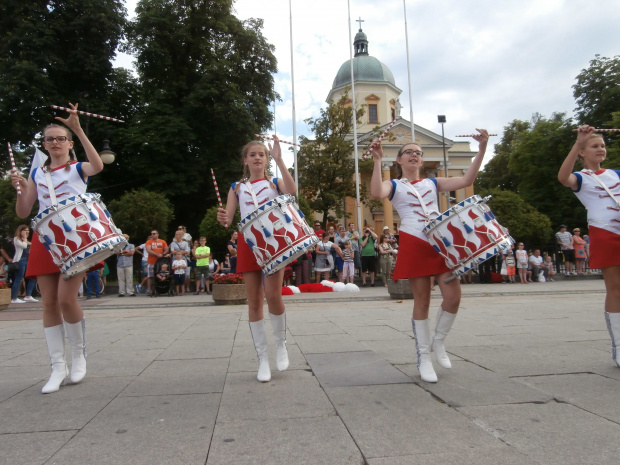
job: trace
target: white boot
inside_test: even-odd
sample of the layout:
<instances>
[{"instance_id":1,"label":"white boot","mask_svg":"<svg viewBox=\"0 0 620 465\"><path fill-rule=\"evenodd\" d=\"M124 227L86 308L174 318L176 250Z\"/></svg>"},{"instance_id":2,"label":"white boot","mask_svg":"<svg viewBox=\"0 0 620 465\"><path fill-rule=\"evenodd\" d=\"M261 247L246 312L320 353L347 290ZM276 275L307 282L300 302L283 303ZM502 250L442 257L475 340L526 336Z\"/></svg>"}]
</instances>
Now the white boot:
<instances>
[{"instance_id":1,"label":"white boot","mask_svg":"<svg viewBox=\"0 0 620 465\"><path fill-rule=\"evenodd\" d=\"M64 329L62 324L56 326L44 328L44 331L47 343L49 355L51 360L52 373L49 380L42 389L42 394L52 393L59 390L60 385L64 385L69 374L65 356L65 350Z\"/></svg>"},{"instance_id":2,"label":"white boot","mask_svg":"<svg viewBox=\"0 0 620 465\"><path fill-rule=\"evenodd\" d=\"M444 346L444 340L451 328L456 316L456 314L445 312L441 307L438 312L437 317L435 332L432 343L432 349L435 353L438 364L445 368L451 368L452 366Z\"/></svg>"},{"instance_id":3,"label":"white boot","mask_svg":"<svg viewBox=\"0 0 620 465\"><path fill-rule=\"evenodd\" d=\"M605 317L609 333L611 338L612 348L612 358L616 364L616 365L620 367L620 362L617 351L618 347L620 343L620 313L613 313L605 312Z\"/></svg>"},{"instance_id":4,"label":"white boot","mask_svg":"<svg viewBox=\"0 0 620 465\"><path fill-rule=\"evenodd\" d=\"M258 362L258 367L257 380L261 382L268 382L271 378L271 374L269 365L267 340L264 322L264 319L256 322L249 322L251 332L257 354Z\"/></svg>"},{"instance_id":5,"label":"white boot","mask_svg":"<svg viewBox=\"0 0 620 465\"><path fill-rule=\"evenodd\" d=\"M274 339L276 344L276 360L277 368L280 372L286 370L289 366L289 362L286 341L286 314L276 315L270 313L270 319L272 327Z\"/></svg>"},{"instance_id":6,"label":"white boot","mask_svg":"<svg viewBox=\"0 0 620 465\"><path fill-rule=\"evenodd\" d=\"M83 317L81 321L73 324L65 323L67 334L72 351L72 355L71 374L70 378L72 383L78 383L85 377L86 371L86 360L87 356L86 352L85 329L85 320Z\"/></svg>"},{"instance_id":7,"label":"white boot","mask_svg":"<svg viewBox=\"0 0 620 465\"><path fill-rule=\"evenodd\" d=\"M434 370L430 354L431 348L430 323L428 319L424 320L416 320L412 319L412 325L418 359L417 366L423 381L432 383L437 382L437 376Z\"/></svg>"}]
</instances>

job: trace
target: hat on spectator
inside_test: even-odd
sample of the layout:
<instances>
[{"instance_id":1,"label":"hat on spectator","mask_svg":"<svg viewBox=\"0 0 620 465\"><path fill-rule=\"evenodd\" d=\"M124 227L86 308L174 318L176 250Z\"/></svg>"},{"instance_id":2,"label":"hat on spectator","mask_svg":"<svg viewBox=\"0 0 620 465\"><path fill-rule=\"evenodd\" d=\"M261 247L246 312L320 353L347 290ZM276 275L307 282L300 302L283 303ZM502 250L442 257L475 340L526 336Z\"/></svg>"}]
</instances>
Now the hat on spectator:
<instances>
[{"instance_id":1,"label":"hat on spectator","mask_svg":"<svg viewBox=\"0 0 620 465\"><path fill-rule=\"evenodd\" d=\"M563 224L561 226L560 224L560 229L567 228L567 226Z\"/></svg>"},{"instance_id":2,"label":"hat on spectator","mask_svg":"<svg viewBox=\"0 0 620 465\"><path fill-rule=\"evenodd\" d=\"M383 229L384 230L388 229L389 231L389 227L388 226L384 226Z\"/></svg>"}]
</instances>

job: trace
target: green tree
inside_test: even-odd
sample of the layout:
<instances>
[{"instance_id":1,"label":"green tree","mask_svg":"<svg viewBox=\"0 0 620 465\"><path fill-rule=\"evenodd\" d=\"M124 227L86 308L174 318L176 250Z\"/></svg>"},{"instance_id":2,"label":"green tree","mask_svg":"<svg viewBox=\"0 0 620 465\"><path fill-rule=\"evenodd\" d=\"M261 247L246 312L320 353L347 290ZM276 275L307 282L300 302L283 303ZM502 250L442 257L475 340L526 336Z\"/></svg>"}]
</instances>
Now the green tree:
<instances>
[{"instance_id":1,"label":"green tree","mask_svg":"<svg viewBox=\"0 0 620 465\"><path fill-rule=\"evenodd\" d=\"M515 191L519 181L519 173L514 172L509 168L509 163L513 150L519 143L522 137L530 129L530 123L524 121L514 120L504 127L502 139L494 148L495 155L485 166L476 179L475 184L476 191L483 189L488 190L494 188L505 190Z\"/></svg>"},{"instance_id":2,"label":"green tree","mask_svg":"<svg viewBox=\"0 0 620 465\"><path fill-rule=\"evenodd\" d=\"M302 146L299 152L298 161L299 178L303 180L300 187L300 196L305 198L313 211L323 215L322 224L344 217L344 199L348 196L355 197L355 189L353 147L351 137L353 131L352 120L352 108L345 105L349 98L347 92L336 102L332 101L326 109L321 109L321 116L315 119L311 118L304 120L310 127L314 135L313 141L301 135L300 139ZM358 121L363 115L363 110L357 110ZM363 200L367 197L366 193L362 192ZM332 210L335 216L329 215Z\"/></svg>"},{"instance_id":3,"label":"green tree","mask_svg":"<svg viewBox=\"0 0 620 465\"><path fill-rule=\"evenodd\" d=\"M519 179L516 190L522 199L550 218L555 228L562 223L583 227L586 227L586 212L574 194L557 181L557 175L559 168L573 145L575 139L573 122L562 113L558 113L547 119L538 115L530 130L522 133L519 142L512 149L509 164L510 171L518 175ZM581 169L577 165L575 169Z\"/></svg>"},{"instance_id":4,"label":"green tree","mask_svg":"<svg viewBox=\"0 0 620 465\"><path fill-rule=\"evenodd\" d=\"M2 2L0 9L0 110L0 139L28 146L43 126L53 121L50 104L66 106L68 101L83 103L87 101L96 102L102 99L106 89L106 82L112 70L111 60L115 55L124 28L126 11L121 0L36 0L23 2L15 1Z\"/></svg>"},{"instance_id":5,"label":"green tree","mask_svg":"<svg viewBox=\"0 0 620 465\"><path fill-rule=\"evenodd\" d=\"M148 236L153 228L159 232L161 238L170 242L172 237L167 238L166 234L171 223L174 219L174 213L172 203L161 194L140 189L128 192L119 199L113 200L107 204L110 212L115 223L123 232L128 234L137 242Z\"/></svg>"},{"instance_id":6,"label":"green tree","mask_svg":"<svg viewBox=\"0 0 620 465\"><path fill-rule=\"evenodd\" d=\"M583 69L576 78L577 83L573 85L573 94L578 106L576 110L577 119L580 124L586 124L598 127L608 127L613 117L612 113L620 111L620 55L613 58L602 57L597 54L594 59L590 61L590 65L587 69Z\"/></svg>"},{"instance_id":7,"label":"green tree","mask_svg":"<svg viewBox=\"0 0 620 465\"><path fill-rule=\"evenodd\" d=\"M550 219L526 202L516 193L509 191L504 191L496 188L479 192L481 196L493 195L488 203L497 219L500 224L509 229L510 235L518 241L523 241L526 245L526 249L537 248L545 248L553 236L553 231Z\"/></svg>"},{"instance_id":8,"label":"green tree","mask_svg":"<svg viewBox=\"0 0 620 465\"><path fill-rule=\"evenodd\" d=\"M242 168L236 163L230 163L231 155L235 161L241 147L257 133L271 126L270 104L276 96L273 90L273 73L277 71L273 48L262 35L262 21L254 19L241 21L233 15L231 0L141 0L136 10L137 16L128 29L129 51L135 53L143 100L148 103L127 130L128 151L133 156L132 167L144 176L143 182L146 189L158 189L174 202L177 217L191 227L198 226L205 207L216 204L209 168L217 169L218 183L222 188L239 177ZM201 199L201 208L196 210L196 199Z\"/></svg>"},{"instance_id":9,"label":"green tree","mask_svg":"<svg viewBox=\"0 0 620 465\"><path fill-rule=\"evenodd\" d=\"M222 261L227 250L227 243L230 239L231 233L237 230L237 226L240 220L240 214L238 210L235 213L232 223L226 229L218 222L216 217L218 209L218 205L208 209L200 224L199 228L200 236L205 236L207 239L207 244L218 261Z\"/></svg>"}]
</instances>

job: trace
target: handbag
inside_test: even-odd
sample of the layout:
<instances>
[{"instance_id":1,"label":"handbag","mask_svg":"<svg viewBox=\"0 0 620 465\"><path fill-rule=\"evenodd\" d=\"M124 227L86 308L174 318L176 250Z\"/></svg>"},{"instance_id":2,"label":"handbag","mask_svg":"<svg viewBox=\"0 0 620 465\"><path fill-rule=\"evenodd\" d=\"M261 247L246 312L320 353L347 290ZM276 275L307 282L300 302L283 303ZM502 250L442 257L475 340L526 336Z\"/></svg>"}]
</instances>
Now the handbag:
<instances>
[{"instance_id":1,"label":"handbag","mask_svg":"<svg viewBox=\"0 0 620 465\"><path fill-rule=\"evenodd\" d=\"M11 262L13 263L9 263L7 267L9 273L14 273L18 271L19 267L19 262Z\"/></svg>"}]
</instances>

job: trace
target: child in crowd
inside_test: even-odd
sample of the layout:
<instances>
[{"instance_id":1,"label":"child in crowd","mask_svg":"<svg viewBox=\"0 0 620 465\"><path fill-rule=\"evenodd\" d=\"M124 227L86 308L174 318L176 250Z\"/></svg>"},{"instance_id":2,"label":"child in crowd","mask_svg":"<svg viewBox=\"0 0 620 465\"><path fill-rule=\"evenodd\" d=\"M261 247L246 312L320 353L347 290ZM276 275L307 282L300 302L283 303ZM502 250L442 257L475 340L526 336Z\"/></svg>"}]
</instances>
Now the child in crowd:
<instances>
[{"instance_id":1,"label":"child in crowd","mask_svg":"<svg viewBox=\"0 0 620 465\"><path fill-rule=\"evenodd\" d=\"M162 264L162 265L159 272L157 273L156 278L160 281L165 281L169 275L168 265L166 264Z\"/></svg>"},{"instance_id":2,"label":"child in crowd","mask_svg":"<svg viewBox=\"0 0 620 465\"><path fill-rule=\"evenodd\" d=\"M509 249L507 254L505 258L506 262L506 274L508 278L510 283L515 283L516 265L514 255L512 249Z\"/></svg>"},{"instance_id":3,"label":"child in crowd","mask_svg":"<svg viewBox=\"0 0 620 465\"><path fill-rule=\"evenodd\" d=\"M354 276L355 270L354 266L355 254L350 241L346 240L344 243L343 255L344 257L342 282L346 283L348 282L353 283Z\"/></svg>"},{"instance_id":4,"label":"child in crowd","mask_svg":"<svg viewBox=\"0 0 620 465\"><path fill-rule=\"evenodd\" d=\"M176 288L176 294L180 296L184 296L185 272L187 266L186 262L181 251L177 251L175 255L176 259L172 263L172 269L174 272L174 277Z\"/></svg>"}]
</instances>

